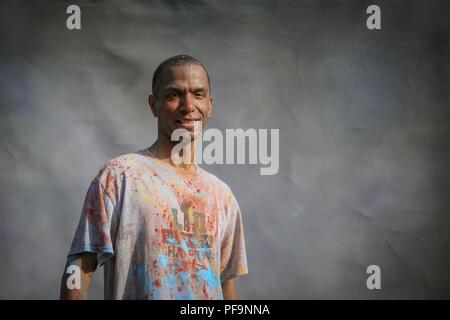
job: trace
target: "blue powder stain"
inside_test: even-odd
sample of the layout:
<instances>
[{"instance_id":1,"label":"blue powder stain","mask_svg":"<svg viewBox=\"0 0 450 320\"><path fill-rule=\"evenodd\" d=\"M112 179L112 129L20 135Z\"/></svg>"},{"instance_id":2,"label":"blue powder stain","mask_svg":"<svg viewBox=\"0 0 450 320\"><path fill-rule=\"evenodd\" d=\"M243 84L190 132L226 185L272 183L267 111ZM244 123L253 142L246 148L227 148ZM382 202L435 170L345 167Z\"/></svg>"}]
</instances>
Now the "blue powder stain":
<instances>
[{"instance_id":1,"label":"blue powder stain","mask_svg":"<svg viewBox=\"0 0 450 320\"><path fill-rule=\"evenodd\" d=\"M139 286L142 286L144 293L144 294L148 294L153 291L153 285L151 281L152 280L148 278L148 265L144 264L146 265L138 266L136 268L136 274L138 281L137 281Z\"/></svg>"},{"instance_id":2,"label":"blue powder stain","mask_svg":"<svg viewBox=\"0 0 450 320\"><path fill-rule=\"evenodd\" d=\"M180 278L182 281L187 281L189 278L191 274L192 273L187 273L181 272L180 274L179 272Z\"/></svg>"},{"instance_id":3,"label":"blue powder stain","mask_svg":"<svg viewBox=\"0 0 450 320\"><path fill-rule=\"evenodd\" d=\"M96 253L114 253L111 247L109 246L105 246L98 248L92 246L88 244L87 244L83 246L81 251Z\"/></svg>"},{"instance_id":4,"label":"blue powder stain","mask_svg":"<svg viewBox=\"0 0 450 320\"><path fill-rule=\"evenodd\" d=\"M181 246L186 253L188 253L189 249L187 245L185 240L183 240L181 244Z\"/></svg>"},{"instance_id":5,"label":"blue powder stain","mask_svg":"<svg viewBox=\"0 0 450 320\"><path fill-rule=\"evenodd\" d=\"M136 269L136 274L138 279L141 283L145 281L145 279L147 271L147 265L143 265L141 266L137 266Z\"/></svg>"},{"instance_id":6,"label":"blue powder stain","mask_svg":"<svg viewBox=\"0 0 450 320\"><path fill-rule=\"evenodd\" d=\"M188 285L188 280L191 275L191 273L187 273L181 272L179 274L180 279L184 282L181 292L177 292L176 297L177 300L191 300L195 299L195 295L190 288L189 283Z\"/></svg>"},{"instance_id":7,"label":"blue powder stain","mask_svg":"<svg viewBox=\"0 0 450 320\"><path fill-rule=\"evenodd\" d=\"M199 279L203 279L207 281L207 286L211 288L212 288L220 286L220 279L217 277L212 268L211 268L204 270L205 269L197 271L198 277Z\"/></svg>"},{"instance_id":8,"label":"blue powder stain","mask_svg":"<svg viewBox=\"0 0 450 320\"><path fill-rule=\"evenodd\" d=\"M167 240L168 243L173 244L177 244L177 243L176 239L172 237L168 237Z\"/></svg>"},{"instance_id":9,"label":"blue powder stain","mask_svg":"<svg viewBox=\"0 0 450 320\"><path fill-rule=\"evenodd\" d=\"M169 288L173 289L177 288L177 282L175 276L172 274L168 274L165 278L166 287Z\"/></svg>"},{"instance_id":10,"label":"blue powder stain","mask_svg":"<svg viewBox=\"0 0 450 320\"><path fill-rule=\"evenodd\" d=\"M161 265L165 268L167 268L168 264L168 261L166 256L162 255L160 258Z\"/></svg>"},{"instance_id":11,"label":"blue powder stain","mask_svg":"<svg viewBox=\"0 0 450 320\"><path fill-rule=\"evenodd\" d=\"M184 294L177 294L176 297L177 300L191 300L195 299L195 294L194 296L193 292L188 292Z\"/></svg>"}]
</instances>

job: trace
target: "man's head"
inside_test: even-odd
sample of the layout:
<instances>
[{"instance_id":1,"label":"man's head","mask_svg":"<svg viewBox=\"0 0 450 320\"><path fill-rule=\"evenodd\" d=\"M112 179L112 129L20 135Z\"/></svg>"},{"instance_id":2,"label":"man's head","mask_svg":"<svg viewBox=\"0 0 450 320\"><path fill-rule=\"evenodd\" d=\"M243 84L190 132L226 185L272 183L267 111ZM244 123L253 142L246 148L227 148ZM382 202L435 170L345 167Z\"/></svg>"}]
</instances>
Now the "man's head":
<instances>
[{"instance_id":1,"label":"man's head","mask_svg":"<svg viewBox=\"0 0 450 320\"><path fill-rule=\"evenodd\" d=\"M173 131L178 128L183 128L189 131L193 134L195 124L201 123L203 128L207 120L211 116L212 102L212 98L210 94L210 83L209 76L205 68L201 62L194 58L186 55L177 55L162 62L154 72L152 84L152 95L149 96L149 102L153 115L158 118L158 134L164 136L169 139Z\"/></svg>"}]
</instances>

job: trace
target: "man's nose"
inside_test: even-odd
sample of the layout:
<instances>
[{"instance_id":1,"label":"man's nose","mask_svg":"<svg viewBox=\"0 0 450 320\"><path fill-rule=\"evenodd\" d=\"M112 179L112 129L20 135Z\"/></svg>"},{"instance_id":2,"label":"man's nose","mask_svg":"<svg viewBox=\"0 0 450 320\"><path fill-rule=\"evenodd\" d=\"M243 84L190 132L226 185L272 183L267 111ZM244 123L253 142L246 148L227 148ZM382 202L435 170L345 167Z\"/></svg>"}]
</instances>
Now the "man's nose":
<instances>
[{"instance_id":1,"label":"man's nose","mask_svg":"<svg viewBox=\"0 0 450 320\"><path fill-rule=\"evenodd\" d=\"M182 103L182 110L183 110L187 113L193 112L195 109L194 100L189 93L185 95L183 100Z\"/></svg>"}]
</instances>

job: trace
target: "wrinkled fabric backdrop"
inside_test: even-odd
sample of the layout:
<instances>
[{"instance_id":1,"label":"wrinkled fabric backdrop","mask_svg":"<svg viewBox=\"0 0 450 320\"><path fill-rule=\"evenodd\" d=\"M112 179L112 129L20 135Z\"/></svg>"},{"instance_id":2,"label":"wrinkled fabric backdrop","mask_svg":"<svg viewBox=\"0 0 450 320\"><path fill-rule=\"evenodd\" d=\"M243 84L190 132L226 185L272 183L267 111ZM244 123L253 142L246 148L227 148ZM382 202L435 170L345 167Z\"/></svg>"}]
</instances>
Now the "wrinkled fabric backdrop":
<instances>
[{"instance_id":1,"label":"wrinkled fabric backdrop","mask_svg":"<svg viewBox=\"0 0 450 320\"><path fill-rule=\"evenodd\" d=\"M202 166L231 185L243 212L250 273L237 281L239 295L245 299L363 298L368 299L450 298L450 241L449 226L450 184L450 106L449 102L450 46L450 2L442 1L25 1L3 0L0 5L1 122L0 148L1 200L0 245L0 299L57 299L67 253L77 224L88 184L107 159L150 146L156 138L156 122L147 105L153 71L164 58L184 52L202 60L211 75L215 111L208 128L280 128L280 170L276 176L260 176L259 165L224 165ZM371 4L380 5L382 30L371 31L366 28L366 7ZM381 267L381 290L366 289L366 267L375 263ZM66 26L68 4L80 5L82 30L69 31ZM90 297L102 298L102 272L97 272Z\"/></svg>"}]
</instances>

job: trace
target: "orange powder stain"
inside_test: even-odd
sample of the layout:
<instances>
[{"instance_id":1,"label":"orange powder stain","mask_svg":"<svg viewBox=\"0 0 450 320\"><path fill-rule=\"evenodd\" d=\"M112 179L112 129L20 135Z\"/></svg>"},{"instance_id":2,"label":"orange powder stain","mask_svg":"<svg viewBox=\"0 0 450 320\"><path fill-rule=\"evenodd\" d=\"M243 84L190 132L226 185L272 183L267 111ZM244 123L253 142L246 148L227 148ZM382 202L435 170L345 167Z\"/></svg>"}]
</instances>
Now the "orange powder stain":
<instances>
[{"instance_id":1,"label":"orange powder stain","mask_svg":"<svg viewBox=\"0 0 450 320\"><path fill-rule=\"evenodd\" d=\"M203 285L202 290L206 300L207 299L209 298L206 286L206 281L203 281Z\"/></svg>"},{"instance_id":2,"label":"orange powder stain","mask_svg":"<svg viewBox=\"0 0 450 320\"><path fill-rule=\"evenodd\" d=\"M156 287L160 287L161 285L161 283L159 279L157 279L153 281L153 285Z\"/></svg>"}]
</instances>

